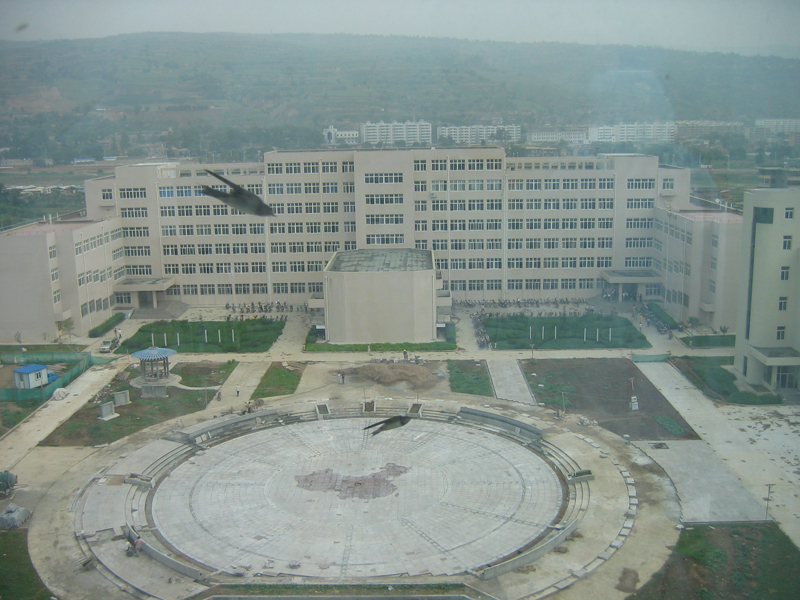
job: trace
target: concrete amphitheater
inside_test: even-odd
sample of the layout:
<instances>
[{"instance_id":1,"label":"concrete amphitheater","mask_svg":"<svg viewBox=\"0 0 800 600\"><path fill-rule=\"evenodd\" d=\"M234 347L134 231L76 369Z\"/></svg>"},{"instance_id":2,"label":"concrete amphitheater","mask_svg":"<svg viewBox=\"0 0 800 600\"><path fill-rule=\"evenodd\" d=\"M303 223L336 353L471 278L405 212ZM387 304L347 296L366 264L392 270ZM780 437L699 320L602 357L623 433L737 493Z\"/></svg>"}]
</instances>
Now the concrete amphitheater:
<instances>
[{"instance_id":1,"label":"concrete amphitheater","mask_svg":"<svg viewBox=\"0 0 800 600\"><path fill-rule=\"evenodd\" d=\"M344 399L336 401L297 397L275 407L243 415L232 414L173 430L124 454L89 478L72 499L75 534L86 556L120 589L159 598L184 598L204 591L216 583L393 583L460 582L486 595L500 584L514 597L543 597L562 590L604 564L629 538L637 512L638 498L631 474L598 442L526 412L460 400L376 398L374 405ZM373 435L363 427L402 412L414 416L406 426ZM137 558L125 554L129 543L140 547ZM551 551L569 545L569 555Z\"/></svg>"}]
</instances>

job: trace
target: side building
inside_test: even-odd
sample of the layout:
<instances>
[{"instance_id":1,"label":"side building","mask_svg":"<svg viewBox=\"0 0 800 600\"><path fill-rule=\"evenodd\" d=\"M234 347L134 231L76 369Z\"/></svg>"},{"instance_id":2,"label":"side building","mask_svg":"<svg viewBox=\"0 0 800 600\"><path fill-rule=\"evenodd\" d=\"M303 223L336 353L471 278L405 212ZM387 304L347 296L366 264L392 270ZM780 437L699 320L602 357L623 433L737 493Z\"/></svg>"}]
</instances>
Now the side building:
<instances>
[{"instance_id":1,"label":"side building","mask_svg":"<svg viewBox=\"0 0 800 600\"><path fill-rule=\"evenodd\" d=\"M800 252L796 238L800 238L800 189L758 189L745 193L743 237L741 257L742 280L740 284L735 360L735 367L749 385L762 385L772 390L797 389L800 376Z\"/></svg>"}]
</instances>

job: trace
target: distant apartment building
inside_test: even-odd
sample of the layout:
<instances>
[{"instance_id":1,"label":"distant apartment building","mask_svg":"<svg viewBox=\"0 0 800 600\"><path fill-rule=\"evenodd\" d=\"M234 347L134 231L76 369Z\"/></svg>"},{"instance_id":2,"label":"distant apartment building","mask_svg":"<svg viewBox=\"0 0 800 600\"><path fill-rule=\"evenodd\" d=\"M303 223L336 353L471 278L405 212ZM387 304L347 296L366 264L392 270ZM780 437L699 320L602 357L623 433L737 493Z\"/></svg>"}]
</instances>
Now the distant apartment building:
<instances>
[{"instance_id":1,"label":"distant apartment building","mask_svg":"<svg viewBox=\"0 0 800 600\"><path fill-rule=\"evenodd\" d=\"M800 119L757 119L754 126L758 129L763 129L772 134L783 134L800 133Z\"/></svg>"},{"instance_id":2,"label":"distant apartment building","mask_svg":"<svg viewBox=\"0 0 800 600\"><path fill-rule=\"evenodd\" d=\"M532 143L556 143L564 141L574 145L593 143L610 143L619 142L642 143L664 143L676 141L677 124L673 122L664 122L642 123L619 123L613 126L593 126L574 128L562 131L536 131L528 134L528 141Z\"/></svg>"},{"instance_id":3,"label":"distant apartment building","mask_svg":"<svg viewBox=\"0 0 800 600\"><path fill-rule=\"evenodd\" d=\"M332 126L330 126L323 130L324 144L331 146L343 144L348 145L358 145L360 142L360 134L358 130L340 130Z\"/></svg>"},{"instance_id":4,"label":"distant apartment building","mask_svg":"<svg viewBox=\"0 0 800 600\"><path fill-rule=\"evenodd\" d=\"M749 384L755 386L762 385L777 392L784 388L797 389L800 378L800 250L797 245L800 238L800 189L758 189L745 193L743 231L740 257L742 274L740 286L735 356L735 367Z\"/></svg>"},{"instance_id":5,"label":"distant apartment building","mask_svg":"<svg viewBox=\"0 0 800 600\"><path fill-rule=\"evenodd\" d=\"M699 212L689 201L690 171L659 166L657 157L617 154L578 158L513 158L495 146L432 149L283 151L267 153L262 163L213 164L212 169L264 198L277 214L267 219L242 214L203 193L203 185L226 189L204 171L209 166L169 162L119 166L112 175L86 181L87 214L79 219L34 225L0 233L0 338L8 340L18 328L28 337L55 337L56 323L72 317L79 336L109 317L111 310L156 307L179 301L190 306L274 301L325 308L324 271L337 251L411 249L430 251L442 295L459 300L590 298L604 291L620 298L663 301L670 314L684 321L694 315L713 327L732 324L730 282L735 280L736 218L731 214Z\"/></svg>"},{"instance_id":6,"label":"distant apartment building","mask_svg":"<svg viewBox=\"0 0 800 600\"><path fill-rule=\"evenodd\" d=\"M360 135L361 143L410 145L414 143L432 144L432 124L422 120L420 121L407 121L403 123L395 121L388 123L382 121L377 123L366 122L360 125Z\"/></svg>"},{"instance_id":7,"label":"distant apartment building","mask_svg":"<svg viewBox=\"0 0 800 600\"><path fill-rule=\"evenodd\" d=\"M739 134L744 134L744 124L741 122L730 122L701 120L699 121L676 121L676 139L680 140L699 139L705 139L710 138L716 135Z\"/></svg>"},{"instance_id":8,"label":"distant apartment building","mask_svg":"<svg viewBox=\"0 0 800 600\"><path fill-rule=\"evenodd\" d=\"M482 143L493 141L508 141L514 143L519 142L522 138L522 129L520 125L482 125L460 126L441 126L437 128L437 139L440 140L445 137L450 138L455 144L462 145L479 145Z\"/></svg>"},{"instance_id":9,"label":"distant apartment building","mask_svg":"<svg viewBox=\"0 0 800 600\"><path fill-rule=\"evenodd\" d=\"M565 131L538 131L530 132L527 136L528 143L551 143L555 144L564 141L570 144L585 144L589 142L588 131L585 127L580 129Z\"/></svg>"},{"instance_id":10,"label":"distant apartment building","mask_svg":"<svg viewBox=\"0 0 800 600\"><path fill-rule=\"evenodd\" d=\"M9 168L32 167L34 164L33 159L27 158L22 159L16 158L0 158L0 168Z\"/></svg>"}]
</instances>

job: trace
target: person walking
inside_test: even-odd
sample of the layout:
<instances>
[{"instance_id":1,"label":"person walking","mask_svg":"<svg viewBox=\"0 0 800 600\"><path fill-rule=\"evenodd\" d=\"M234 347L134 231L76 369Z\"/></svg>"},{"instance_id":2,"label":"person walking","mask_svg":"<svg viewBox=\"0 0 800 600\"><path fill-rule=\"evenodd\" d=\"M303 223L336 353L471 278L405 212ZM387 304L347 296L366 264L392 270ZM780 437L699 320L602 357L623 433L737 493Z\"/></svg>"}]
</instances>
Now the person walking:
<instances>
[{"instance_id":1,"label":"person walking","mask_svg":"<svg viewBox=\"0 0 800 600\"><path fill-rule=\"evenodd\" d=\"M236 388L236 396L239 397L240 395L240 387L237 383Z\"/></svg>"}]
</instances>

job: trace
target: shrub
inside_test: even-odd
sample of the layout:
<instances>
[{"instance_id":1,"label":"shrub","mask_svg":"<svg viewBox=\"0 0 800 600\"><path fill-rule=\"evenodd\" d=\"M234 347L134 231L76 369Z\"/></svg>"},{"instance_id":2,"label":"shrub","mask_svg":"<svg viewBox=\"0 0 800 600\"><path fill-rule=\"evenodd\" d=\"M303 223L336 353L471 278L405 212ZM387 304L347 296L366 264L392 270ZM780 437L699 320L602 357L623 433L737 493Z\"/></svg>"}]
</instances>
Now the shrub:
<instances>
[{"instance_id":1,"label":"shrub","mask_svg":"<svg viewBox=\"0 0 800 600\"><path fill-rule=\"evenodd\" d=\"M125 320L125 314L120 312L115 314L99 325L89 330L88 335L92 338L97 338L102 336L118 324Z\"/></svg>"},{"instance_id":2,"label":"shrub","mask_svg":"<svg viewBox=\"0 0 800 600\"><path fill-rule=\"evenodd\" d=\"M671 329L677 329L679 325L659 304L655 303L648 303L647 308L668 327Z\"/></svg>"},{"instance_id":3,"label":"shrub","mask_svg":"<svg viewBox=\"0 0 800 600\"><path fill-rule=\"evenodd\" d=\"M456 331L455 324L451 322L447 322L445 326L445 334L446 342L452 344L456 344Z\"/></svg>"},{"instance_id":4,"label":"shrub","mask_svg":"<svg viewBox=\"0 0 800 600\"><path fill-rule=\"evenodd\" d=\"M780 404L782 403L782 399L778 396L770 394L756 394L751 392L737 391L728 396L727 401L730 403L748 405L757 405Z\"/></svg>"}]
</instances>

